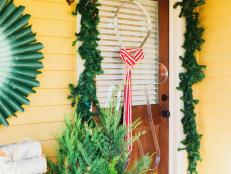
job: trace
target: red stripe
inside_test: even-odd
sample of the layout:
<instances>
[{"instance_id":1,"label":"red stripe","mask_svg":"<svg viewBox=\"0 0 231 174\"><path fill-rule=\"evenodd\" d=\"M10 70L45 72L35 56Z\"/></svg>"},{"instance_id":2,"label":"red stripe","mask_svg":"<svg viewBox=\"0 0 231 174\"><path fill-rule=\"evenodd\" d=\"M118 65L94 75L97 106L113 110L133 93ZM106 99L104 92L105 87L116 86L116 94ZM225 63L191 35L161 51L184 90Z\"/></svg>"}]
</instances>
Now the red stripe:
<instances>
[{"instance_id":1,"label":"red stripe","mask_svg":"<svg viewBox=\"0 0 231 174\"><path fill-rule=\"evenodd\" d=\"M123 60L126 65L126 73L124 89L124 117L123 115L124 124L126 124L128 128L129 128L128 133L125 139L128 141L132 141L132 132L130 128L131 128L132 122L132 99L131 78L132 80L131 74L131 70L137 62L142 61L140 60L144 59L144 54L143 49L137 48L133 49L131 48L123 49L125 48L121 49L119 54L120 54L121 59ZM129 153L130 152L132 151L132 144L128 146ZM134 52L134 56L132 55Z\"/></svg>"},{"instance_id":2,"label":"red stripe","mask_svg":"<svg viewBox=\"0 0 231 174\"><path fill-rule=\"evenodd\" d=\"M133 57L128 53L130 52L125 51L121 52L124 54L123 57L124 62L127 63L131 64L129 65L132 66L136 63L136 62ZM128 61L129 62L127 62L127 61Z\"/></svg>"},{"instance_id":3,"label":"red stripe","mask_svg":"<svg viewBox=\"0 0 231 174\"><path fill-rule=\"evenodd\" d=\"M120 54L122 61L123 59L124 63L130 66L131 69L135 63L136 62L133 63L130 61L128 56L123 52Z\"/></svg>"}]
</instances>

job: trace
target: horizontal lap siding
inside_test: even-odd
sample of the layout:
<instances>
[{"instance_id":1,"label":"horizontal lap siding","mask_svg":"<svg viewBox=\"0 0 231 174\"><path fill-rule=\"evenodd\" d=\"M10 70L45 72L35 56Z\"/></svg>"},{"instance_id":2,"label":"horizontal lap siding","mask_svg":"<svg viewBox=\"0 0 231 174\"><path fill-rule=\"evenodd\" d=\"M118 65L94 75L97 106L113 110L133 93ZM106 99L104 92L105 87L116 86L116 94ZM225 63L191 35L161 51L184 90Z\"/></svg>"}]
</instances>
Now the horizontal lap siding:
<instances>
[{"instance_id":1,"label":"horizontal lap siding","mask_svg":"<svg viewBox=\"0 0 231 174\"><path fill-rule=\"evenodd\" d=\"M70 83L74 83L76 78L76 62L75 48L71 46L74 39L74 34L76 30L76 20L71 14L72 8L67 5L64 0L15 0L16 4L26 6L25 13L31 14L31 22L33 31L36 32L38 41L42 42L45 47L43 51L45 58L43 61L44 67L42 74L37 77L40 82L40 87L36 89L37 93L29 96L31 103L29 106L25 106L25 113L17 113L18 118L13 118L9 119L10 125L8 128L0 127L0 144L10 143L19 141L28 138L41 141L44 151L48 157L55 157L55 136L62 130L64 119L71 111L70 103L67 99L67 95L69 94L68 85Z\"/></svg>"},{"instance_id":2,"label":"horizontal lap siding","mask_svg":"<svg viewBox=\"0 0 231 174\"><path fill-rule=\"evenodd\" d=\"M207 65L206 78L203 82L199 84L198 91L200 102L198 109L199 115L198 119L199 131L203 134L201 151L203 160L199 167L199 173L204 174L227 174L231 173L230 158L231 154L230 150L231 144L230 134L231 130L231 114L230 110L231 106L231 14L231 1L223 0L216 1L214 0L207 0L205 5L201 10L201 17L202 23L206 30L205 37L206 42L203 47L203 50L200 54L200 63Z\"/></svg>"}]
</instances>

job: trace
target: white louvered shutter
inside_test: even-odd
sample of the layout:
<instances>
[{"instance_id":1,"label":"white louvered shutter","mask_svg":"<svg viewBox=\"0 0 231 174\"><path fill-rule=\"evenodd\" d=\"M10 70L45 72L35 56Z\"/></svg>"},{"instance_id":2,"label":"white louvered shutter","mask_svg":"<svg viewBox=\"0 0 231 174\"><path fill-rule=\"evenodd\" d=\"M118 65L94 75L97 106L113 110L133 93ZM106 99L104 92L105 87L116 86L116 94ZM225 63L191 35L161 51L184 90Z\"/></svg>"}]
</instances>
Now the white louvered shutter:
<instances>
[{"instance_id":1,"label":"white louvered shutter","mask_svg":"<svg viewBox=\"0 0 231 174\"><path fill-rule=\"evenodd\" d=\"M125 70L125 66L118 54L120 48L120 44L115 34L114 27L114 18L115 12L121 4L122 1L118 0L102 0L98 1L103 5L100 8L100 23L99 27L100 35L99 49L101 50L104 59L102 65L104 71L104 75L97 76L96 83L97 81L97 95L102 106L107 106L109 101L113 86L120 84L124 81ZM158 87L157 83L158 79L158 70L157 66L158 60L158 2L151 0L142 0L138 1L146 8L151 17L152 25L152 31L150 36L144 46L145 58L135 66L132 72L132 94L133 98L132 105L145 105L146 101L144 93L144 87L147 86L149 90L149 97L151 101L151 104L156 104L158 100ZM145 16L142 11L138 6L131 4L126 4L120 9L118 17L118 24L121 37L124 43L125 47L139 47L147 33L147 29L148 25Z\"/></svg>"}]
</instances>

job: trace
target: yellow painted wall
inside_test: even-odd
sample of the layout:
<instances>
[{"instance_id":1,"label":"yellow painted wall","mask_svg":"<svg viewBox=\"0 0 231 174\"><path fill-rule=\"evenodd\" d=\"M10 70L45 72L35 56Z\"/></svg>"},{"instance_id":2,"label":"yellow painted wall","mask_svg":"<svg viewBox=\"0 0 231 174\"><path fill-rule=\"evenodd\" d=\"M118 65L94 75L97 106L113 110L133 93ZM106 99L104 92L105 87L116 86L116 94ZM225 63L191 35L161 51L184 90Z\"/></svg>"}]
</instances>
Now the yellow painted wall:
<instances>
[{"instance_id":1,"label":"yellow painted wall","mask_svg":"<svg viewBox=\"0 0 231 174\"><path fill-rule=\"evenodd\" d=\"M76 27L75 17L71 15L72 8L68 6L64 0L15 0L16 4L26 6L25 12L32 15L30 22L32 25L33 31L37 33L38 40L43 43L45 47L42 51L45 55L43 72L38 78L42 86L36 89L38 93L28 96L31 101L30 106L25 106L25 113L18 113L18 118L9 118L10 126L7 128L0 126L0 144L10 143L19 141L25 138L29 138L41 141L45 152L49 157L53 157L55 154L55 145L54 136L56 135L57 131L62 129L65 113L68 113L72 110L67 99L68 92L68 84L75 82L76 68L76 61L75 49L71 45L74 38L74 34Z\"/></svg>"},{"instance_id":2,"label":"yellow painted wall","mask_svg":"<svg viewBox=\"0 0 231 174\"><path fill-rule=\"evenodd\" d=\"M199 115L198 119L199 129L203 135L201 152L202 152L203 161L199 167L200 174L231 174L231 133L231 0L206 0L207 4L201 9L201 17L202 23L206 30L205 37L206 42L204 45L203 50L200 54L200 63L207 65L206 78L198 87L198 93L200 101L198 108Z\"/></svg>"}]
</instances>

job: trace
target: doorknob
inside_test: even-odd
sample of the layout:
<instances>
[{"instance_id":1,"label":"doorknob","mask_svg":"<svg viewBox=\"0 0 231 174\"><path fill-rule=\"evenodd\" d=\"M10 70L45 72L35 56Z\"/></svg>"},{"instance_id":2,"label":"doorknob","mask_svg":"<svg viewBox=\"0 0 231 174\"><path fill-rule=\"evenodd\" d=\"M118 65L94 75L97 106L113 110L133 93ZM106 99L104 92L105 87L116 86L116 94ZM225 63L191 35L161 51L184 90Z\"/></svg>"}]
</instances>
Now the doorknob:
<instances>
[{"instance_id":1,"label":"doorknob","mask_svg":"<svg viewBox=\"0 0 231 174\"><path fill-rule=\"evenodd\" d=\"M167 118L171 117L170 116L170 112L167 110L163 110L162 113L162 117Z\"/></svg>"}]
</instances>

